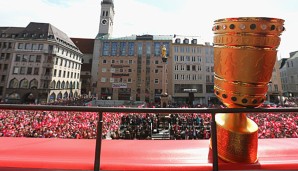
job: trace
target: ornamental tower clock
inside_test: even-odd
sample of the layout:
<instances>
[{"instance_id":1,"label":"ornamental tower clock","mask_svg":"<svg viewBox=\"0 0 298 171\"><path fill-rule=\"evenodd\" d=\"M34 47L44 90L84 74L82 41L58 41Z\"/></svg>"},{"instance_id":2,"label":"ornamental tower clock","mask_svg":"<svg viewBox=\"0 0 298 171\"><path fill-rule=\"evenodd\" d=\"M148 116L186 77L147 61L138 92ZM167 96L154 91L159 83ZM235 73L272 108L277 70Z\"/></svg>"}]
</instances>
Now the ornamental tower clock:
<instances>
[{"instance_id":1,"label":"ornamental tower clock","mask_svg":"<svg viewBox=\"0 0 298 171\"><path fill-rule=\"evenodd\" d=\"M105 35L109 36L112 35L113 29L113 21L115 12L114 11L114 5L113 0L102 0L101 5L101 11L100 15L99 30L98 35L102 35L101 36Z\"/></svg>"}]
</instances>

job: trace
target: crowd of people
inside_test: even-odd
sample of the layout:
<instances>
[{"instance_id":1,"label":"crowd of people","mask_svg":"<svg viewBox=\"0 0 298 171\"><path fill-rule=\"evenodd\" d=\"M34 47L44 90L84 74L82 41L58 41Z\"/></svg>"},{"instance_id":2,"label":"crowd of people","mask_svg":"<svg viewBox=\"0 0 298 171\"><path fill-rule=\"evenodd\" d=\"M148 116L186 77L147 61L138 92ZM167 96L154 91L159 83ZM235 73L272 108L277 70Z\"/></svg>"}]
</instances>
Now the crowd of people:
<instances>
[{"instance_id":1,"label":"crowd of people","mask_svg":"<svg viewBox=\"0 0 298 171\"><path fill-rule=\"evenodd\" d=\"M98 115L96 112L78 112L56 111L37 111L23 110L19 111L15 110L0 110L0 137L24 137L57 138L96 139ZM103 125L102 134L103 138L110 139L152 139L152 133L158 132L161 128L169 130L170 139L175 139L179 140L186 139L206 139L210 138L210 126L211 114L203 113L195 113L171 114L165 117L159 117L158 114L153 114L111 113L107 112L103 114ZM259 138L298 138L298 113L255 113L246 115L256 122L259 127Z\"/></svg>"}]
</instances>

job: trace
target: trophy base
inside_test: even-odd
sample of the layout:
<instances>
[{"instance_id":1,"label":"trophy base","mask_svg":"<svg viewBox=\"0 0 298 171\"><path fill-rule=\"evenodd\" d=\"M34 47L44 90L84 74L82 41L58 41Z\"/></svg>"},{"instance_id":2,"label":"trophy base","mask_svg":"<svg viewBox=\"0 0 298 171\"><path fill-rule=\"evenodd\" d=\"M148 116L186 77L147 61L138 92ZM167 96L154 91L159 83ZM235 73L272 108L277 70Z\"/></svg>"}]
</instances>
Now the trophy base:
<instances>
[{"instance_id":1,"label":"trophy base","mask_svg":"<svg viewBox=\"0 0 298 171\"><path fill-rule=\"evenodd\" d=\"M257 155L258 145L258 127L256 123L250 119L246 117L246 114L240 113L238 114L216 114L215 118L217 129L217 140L218 156L225 161L235 163L255 163L258 159ZM211 144L210 142L210 147L212 148Z\"/></svg>"}]
</instances>

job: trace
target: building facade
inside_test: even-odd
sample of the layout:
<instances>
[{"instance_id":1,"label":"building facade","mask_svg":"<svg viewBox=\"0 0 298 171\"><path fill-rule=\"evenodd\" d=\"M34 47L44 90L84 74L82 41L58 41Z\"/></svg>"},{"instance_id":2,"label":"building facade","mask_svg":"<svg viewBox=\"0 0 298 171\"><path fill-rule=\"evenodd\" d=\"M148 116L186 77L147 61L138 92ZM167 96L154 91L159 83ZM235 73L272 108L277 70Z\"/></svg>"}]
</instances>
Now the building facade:
<instances>
[{"instance_id":1,"label":"building facade","mask_svg":"<svg viewBox=\"0 0 298 171\"><path fill-rule=\"evenodd\" d=\"M171 57L170 51L171 47L172 36L163 36L144 35L140 36L134 36L119 38L115 38L101 39L100 49L98 77L97 91L96 92L98 99L109 100L109 99L116 100L127 100L138 101L155 102L159 101L162 90L162 84L166 83L167 85L168 92L172 91L171 81L167 80L162 80L162 70L163 70L161 54L161 46L165 45L167 49L167 55L170 59ZM167 67L167 78L171 78L171 62L168 62Z\"/></svg>"},{"instance_id":2,"label":"building facade","mask_svg":"<svg viewBox=\"0 0 298 171\"><path fill-rule=\"evenodd\" d=\"M213 46L208 43L203 44L200 42L199 44L197 38L176 37L173 42L172 49L172 57L170 61L173 63L172 78L171 78L173 83L172 100L175 103L181 104L185 103L191 106L198 104L204 104L206 105L217 102L214 94L214 75Z\"/></svg>"},{"instance_id":3,"label":"building facade","mask_svg":"<svg viewBox=\"0 0 298 171\"><path fill-rule=\"evenodd\" d=\"M282 87L281 78L280 65L278 61L276 59L275 65L273 69L273 70L270 82L268 86L267 97L267 101L277 104L279 103L282 104L283 100L282 101L283 91Z\"/></svg>"},{"instance_id":4,"label":"building facade","mask_svg":"<svg viewBox=\"0 0 298 171\"><path fill-rule=\"evenodd\" d=\"M94 39L75 38L70 38L83 54L81 69L80 79L82 84L81 85L81 95L85 97L89 97L93 96L91 94L92 89L91 84L91 74L93 59L93 53L94 43Z\"/></svg>"},{"instance_id":5,"label":"building facade","mask_svg":"<svg viewBox=\"0 0 298 171\"><path fill-rule=\"evenodd\" d=\"M298 51L297 51L290 53L290 58L280 60L281 67L280 68L281 82L284 93L284 96L289 97L298 97Z\"/></svg>"},{"instance_id":6,"label":"building facade","mask_svg":"<svg viewBox=\"0 0 298 171\"><path fill-rule=\"evenodd\" d=\"M46 23L37 23L31 22L26 28L1 28L1 39L2 45L10 42L11 46L9 55L9 65L5 65L8 63L3 62L3 68L7 68L5 71L5 77L4 90L2 93L2 99L8 103L45 103L58 100L76 97L80 95L81 84L80 81L80 75L82 54L79 50L66 34L61 31L50 24ZM11 29L18 30L15 32L8 31Z\"/></svg>"}]
</instances>

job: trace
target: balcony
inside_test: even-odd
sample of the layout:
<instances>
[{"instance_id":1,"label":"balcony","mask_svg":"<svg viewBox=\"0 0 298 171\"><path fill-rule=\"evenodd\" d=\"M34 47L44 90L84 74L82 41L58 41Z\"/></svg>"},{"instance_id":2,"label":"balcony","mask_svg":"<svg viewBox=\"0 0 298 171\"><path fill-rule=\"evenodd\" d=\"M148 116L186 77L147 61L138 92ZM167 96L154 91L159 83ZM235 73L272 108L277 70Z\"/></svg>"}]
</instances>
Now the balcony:
<instances>
[{"instance_id":1,"label":"balcony","mask_svg":"<svg viewBox=\"0 0 298 171\"><path fill-rule=\"evenodd\" d=\"M35 138L0 138L0 168L4 170L8 168L12 169L25 170L35 169L42 170L137 170L238 170L290 170L298 168L298 139L293 138L275 139L259 139L258 162L254 164L246 164L240 163L236 164L223 162L217 156L216 130L215 117L216 113L255 113L298 112L298 108L276 108L266 109L258 108L254 109L238 108L231 109L183 108L117 108L54 106L12 105L0 105L0 109L5 110L25 110L48 111L68 111L97 112L99 117L98 121L97 134L96 140L57 139ZM182 113L210 113L212 116L211 128L212 136L212 141L206 140L189 140L185 141L157 140L102 140L101 136L103 123L103 115L106 111L112 114L120 113ZM213 148L210 151L209 144L212 143Z\"/></svg>"}]
</instances>

